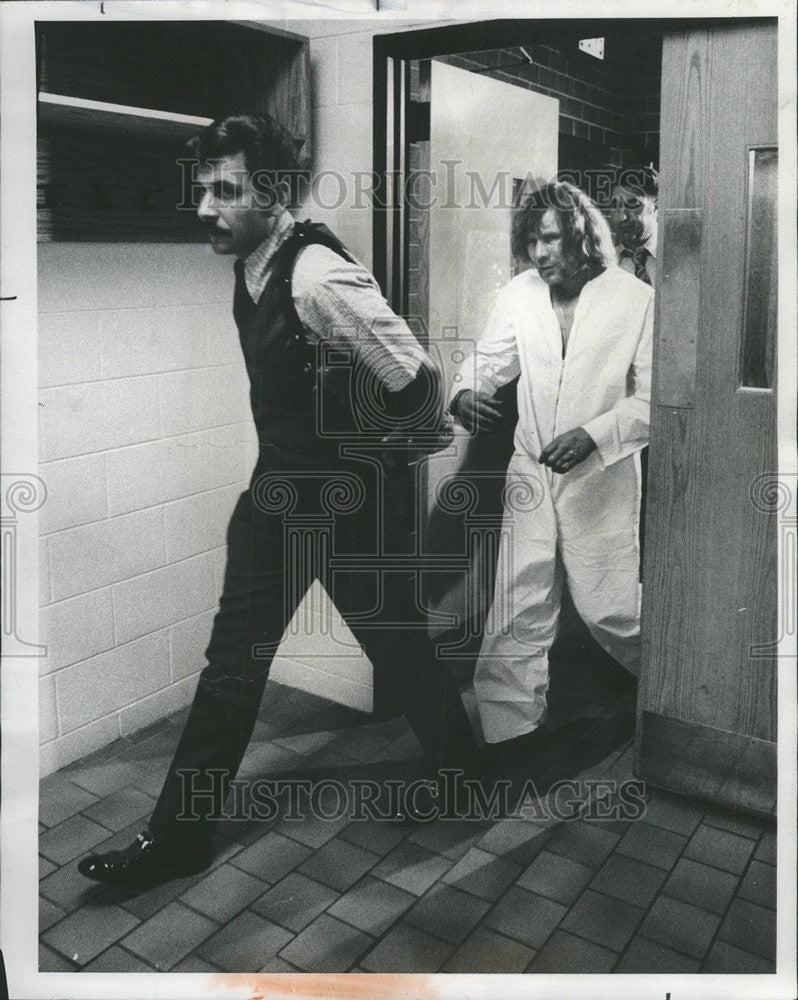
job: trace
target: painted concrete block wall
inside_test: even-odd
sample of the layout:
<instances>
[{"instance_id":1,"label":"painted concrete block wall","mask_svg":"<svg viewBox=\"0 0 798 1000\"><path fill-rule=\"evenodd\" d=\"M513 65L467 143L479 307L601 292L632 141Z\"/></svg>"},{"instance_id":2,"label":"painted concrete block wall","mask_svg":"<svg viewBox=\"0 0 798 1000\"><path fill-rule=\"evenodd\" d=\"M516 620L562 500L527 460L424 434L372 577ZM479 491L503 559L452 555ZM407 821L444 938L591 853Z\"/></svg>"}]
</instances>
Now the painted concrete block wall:
<instances>
[{"instance_id":1,"label":"painted concrete block wall","mask_svg":"<svg viewBox=\"0 0 798 1000\"><path fill-rule=\"evenodd\" d=\"M49 652L40 665L41 771L48 772L185 704L192 694L208 628L218 597L226 519L247 477L254 447L245 380L229 304L230 264L200 245L50 244L39 245L39 355L40 473L49 493L40 513L40 634ZM188 658L181 657L187 631L194 631L198 639Z\"/></svg>"},{"instance_id":2,"label":"painted concrete block wall","mask_svg":"<svg viewBox=\"0 0 798 1000\"><path fill-rule=\"evenodd\" d=\"M287 29L310 36L311 79L313 122L313 169L316 180L297 215L326 224L368 268L372 262L372 212L368 189L373 156L372 43L374 26L357 27L357 22L301 22L288 22Z\"/></svg>"},{"instance_id":3,"label":"painted concrete block wall","mask_svg":"<svg viewBox=\"0 0 798 1000\"><path fill-rule=\"evenodd\" d=\"M48 773L189 703L195 688L222 583L226 523L239 493L246 486L256 455L246 376L230 311L231 263L201 246L44 244L39 247L40 473L49 493L41 512L40 633L49 653L41 662L40 691L41 772ZM330 612L318 587L292 624L273 667L274 679L365 709L371 705L371 670L354 640Z\"/></svg>"}]
</instances>

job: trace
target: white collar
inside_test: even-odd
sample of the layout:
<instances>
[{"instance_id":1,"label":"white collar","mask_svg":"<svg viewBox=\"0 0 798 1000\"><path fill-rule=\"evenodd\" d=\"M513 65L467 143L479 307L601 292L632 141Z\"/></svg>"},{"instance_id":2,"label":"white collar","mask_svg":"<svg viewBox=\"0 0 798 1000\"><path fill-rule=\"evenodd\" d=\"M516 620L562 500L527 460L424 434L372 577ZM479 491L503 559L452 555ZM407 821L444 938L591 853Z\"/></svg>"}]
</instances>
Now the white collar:
<instances>
[{"instance_id":1,"label":"white collar","mask_svg":"<svg viewBox=\"0 0 798 1000\"><path fill-rule=\"evenodd\" d=\"M259 300L265 288L268 279L270 267L275 254L291 234L294 228L294 221L288 210L283 210L270 234L245 259L244 275L248 292L254 303Z\"/></svg>"}]
</instances>

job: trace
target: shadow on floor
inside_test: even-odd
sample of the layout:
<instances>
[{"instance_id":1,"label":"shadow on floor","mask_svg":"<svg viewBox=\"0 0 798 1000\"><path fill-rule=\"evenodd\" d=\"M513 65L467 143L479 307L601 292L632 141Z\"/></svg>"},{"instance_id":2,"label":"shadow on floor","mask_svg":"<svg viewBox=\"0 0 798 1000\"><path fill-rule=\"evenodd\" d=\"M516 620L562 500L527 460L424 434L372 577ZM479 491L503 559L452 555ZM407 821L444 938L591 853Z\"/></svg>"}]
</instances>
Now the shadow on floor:
<instances>
[{"instance_id":1,"label":"shadow on floor","mask_svg":"<svg viewBox=\"0 0 798 1000\"><path fill-rule=\"evenodd\" d=\"M231 818L218 824L216 859L209 871L135 894L91 885L76 872L76 860L88 851L125 846L145 824L178 738L186 710L43 779L40 795L40 971L311 972L729 972L765 974L775 970L775 832L768 824L645 787L635 799L631 747L635 682L602 654L574 621L553 649L549 707L550 743L529 765L527 777L535 784L520 818L438 819L411 827L341 816L288 818L284 810L267 821ZM268 776L335 778L413 776L419 755L418 744L401 717L380 721L270 681L240 776L251 781Z\"/></svg>"}]
</instances>

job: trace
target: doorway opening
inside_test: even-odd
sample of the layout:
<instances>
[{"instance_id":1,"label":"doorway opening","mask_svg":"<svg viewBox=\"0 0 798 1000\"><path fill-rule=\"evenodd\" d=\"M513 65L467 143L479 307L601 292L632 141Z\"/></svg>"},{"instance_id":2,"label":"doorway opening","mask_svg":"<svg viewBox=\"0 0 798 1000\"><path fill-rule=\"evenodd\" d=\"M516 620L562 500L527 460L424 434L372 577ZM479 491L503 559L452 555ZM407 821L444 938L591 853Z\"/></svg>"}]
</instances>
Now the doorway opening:
<instances>
[{"instance_id":1,"label":"doorway opening","mask_svg":"<svg viewBox=\"0 0 798 1000\"><path fill-rule=\"evenodd\" d=\"M531 266L511 253L512 216L534 185L558 177L583 189L609 218L614 180L623 168L641 165L658 170L663 32L661 24L653 21L573 22L516 21L409 32L375 40L375 168L393 182L374 216L374 269L394 309L411 318L444 370L448 386L469 348L481 335L496 295L520 270ZM426 466L428 515L424 543L440 565L428 575L425 600L442 653L467 671L474 664L494 586L505 477L517 417L514 380L497 393L508 417L499 430L472 437L458 431L454 447L430 459ZM462 513L445 511L440 503L441 487L453 482L470 490L475 498L468 515L479 520L479 530L470 535L468 556L462 550ZM591 641L565 595L560 640L588 646ZM454 567L457 556L468 563L468 569Z\"/></svg>"},{"instance_id":2,"label":"doorway opening","mask_svg":"<svg viewBox=\"0 0 798 1000\"><path fill-rule=\"evenodd\" d=\"M654 363L643 594L643 663L640 677L635 748L637 773L658 786L767 815L775 812L777 635L777 509L759 500L762 484L776 481L777 172L777 22L776 18L491 21L375 38L375 173L394 182L374 206L374 270L395 310L414 315L449 377L481 333L492 295L514 275L510 236L513 209L536 174L575 181L605 210L614 172L629 165L659 167ZM435 456L427 465L430 540L442 546L430 561L427 608L441 653L472 668L493 586L504 471L512 446L506 433L455 439L453 451ZM442 517L439 485L454 480L448 517ZM457 564L465 536L473 544ZM560 616L561 638L573 622Z\"/></svg>"}]
</instances>

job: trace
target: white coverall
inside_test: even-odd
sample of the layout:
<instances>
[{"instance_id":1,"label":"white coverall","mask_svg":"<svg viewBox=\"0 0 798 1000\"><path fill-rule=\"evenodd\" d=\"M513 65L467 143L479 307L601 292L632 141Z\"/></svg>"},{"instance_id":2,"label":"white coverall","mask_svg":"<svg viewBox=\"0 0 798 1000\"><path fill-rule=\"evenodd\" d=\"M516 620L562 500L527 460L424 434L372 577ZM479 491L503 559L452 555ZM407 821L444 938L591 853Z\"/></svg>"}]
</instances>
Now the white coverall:
<instances>
[{"instance_id":1,"label":"white coverall","mask_svg":"<svg viewBox=\"0 0 798 1000\"><path fill-rule=\"evenodd\" d=\"M523 272L502 289L473 355L462 366L453 390L472 389L490 393L520 374L518 386L518 421L505 489L502 535L493 604L488 617L474 681L486 741L504 741L535 729L545 718L549 650L555 638L564 572L577 610L600 645L633 673L638 670L640 606L639 561L640 451L648 442L653 312L653 289L617 267L611 267L582 287L564 357L562 336L547 285L534 270ZM559 434L582 426L598 448L569 472L560 475L538 462L541 450Z\"/></svg>"}]
</instances>

